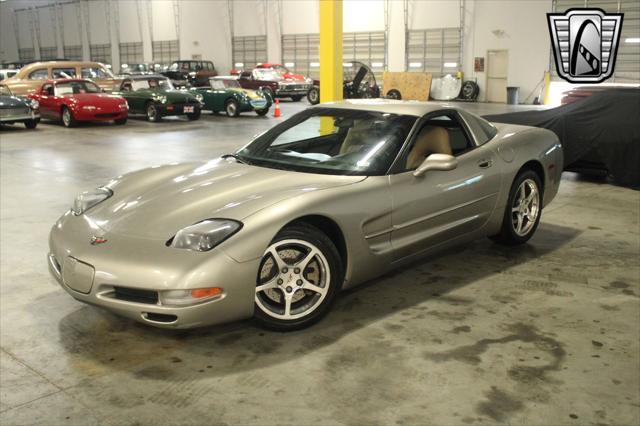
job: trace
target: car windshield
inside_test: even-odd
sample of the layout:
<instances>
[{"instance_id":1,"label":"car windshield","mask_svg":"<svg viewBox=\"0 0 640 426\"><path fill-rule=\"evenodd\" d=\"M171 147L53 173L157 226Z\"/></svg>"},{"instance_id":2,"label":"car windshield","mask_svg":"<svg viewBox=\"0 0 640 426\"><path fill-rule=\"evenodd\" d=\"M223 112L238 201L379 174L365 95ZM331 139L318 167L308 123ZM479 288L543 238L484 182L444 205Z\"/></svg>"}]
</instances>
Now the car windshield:
<instances>
[{"instance_id":1,"label":"car windshield","mask_svg":"<svg viewBox=\"0 0 640 426\"><path fill-rule=\"evenodd\" d=\"M234 79L212 79L210 80L211 86L214 90L215 89L221 90L229 88L239 88L241 87L238 81Z\"/></svg>"},{"instance_id":2,"label":"car windshield","mask_svg":"<svg viewBox=\"0 0 640 426\"><path fill-rule=\"evenodd\" d=\"M12 96L12 94L9 88L5 86L0 86L0 96Z\"/></svg>"},{"instance_id":3,"label":"car windshield","mask_svg":"<svg viewBox=\"0 0 640 426\"><path fill-rule=\"evenodd\" d=\"M100 93L102 90L95 84L91 82L87 81L73 81L69 82L59 83L55 85L55 92L54 92L56 96L62 96L70 94Z\"/></svg>"},{"instance_id":4,"label":"car windshield","mask_svg":"<svg viewBox=\"0 0 640 426\"><path fill-rule=\"evenodd\" d=\"M269 81L277 80L281 80L282 78L281 74L277 71L272 69L254 69L253 74L254 72L254 77L259 80L271 80Z\"/></svg>"},{"instance_id":5,"label":"car windshield","mask_svg":"<svg viewBox=\"0 0 640 426\"><path fill-rule=\"evenodd\" d=\"M364 176L385 175L402 146L417 117L379 112L328 108L313 108L300 113L260 136L237 153L239 160L253 165L286 170L337 175L360 175Z\"/></svg>"},{"instance_id":6,"label":"car windshield","mask_svg":"<svg viewBox=\"0 0 640 426\"><path fill-rule=\"evenodd\" d=\"M168 78L150 78L148 79L134 79L131 84L133 91L151 89L159 89L157 88L166 89L173 89L173 86Z\"/></svg>"}]
</instances>

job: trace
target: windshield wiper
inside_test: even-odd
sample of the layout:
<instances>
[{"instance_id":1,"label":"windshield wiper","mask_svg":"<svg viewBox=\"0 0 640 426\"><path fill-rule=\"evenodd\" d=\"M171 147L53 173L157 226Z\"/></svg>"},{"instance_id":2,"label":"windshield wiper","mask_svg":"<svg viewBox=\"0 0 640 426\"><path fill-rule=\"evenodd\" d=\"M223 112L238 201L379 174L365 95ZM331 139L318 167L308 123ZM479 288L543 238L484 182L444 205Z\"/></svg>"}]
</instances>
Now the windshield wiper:
<instances>
[{"instance_id":1,"label":"windshield wiper","mask_svg":"<svg viewBox=\"0 0 640 426\"><path fill-rule=\"evenodd\" d=\"M236 161L240 163L249 165L250 163L245 159L236 154L225 154L221 156L222 159L231 158L235 159Z\"/></svg>"}]
</instances>

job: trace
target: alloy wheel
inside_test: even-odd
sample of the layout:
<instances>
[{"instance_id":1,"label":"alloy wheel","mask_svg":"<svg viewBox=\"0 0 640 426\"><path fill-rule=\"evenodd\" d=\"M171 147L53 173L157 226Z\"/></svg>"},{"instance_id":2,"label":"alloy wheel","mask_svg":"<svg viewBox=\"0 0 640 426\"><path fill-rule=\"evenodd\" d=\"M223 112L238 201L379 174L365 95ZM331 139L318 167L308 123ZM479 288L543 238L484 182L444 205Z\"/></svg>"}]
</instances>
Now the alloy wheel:
<instances>
[{"instance_id":1,"label":"alloy wheel","mask_svg":"<svg viewBox=\"0 0 640 426\"><path fill-rule=\"evenodd\" d=\"M532 179L526 179L519 186L513 201L512 210L512 224L514 231L518 236L522 237L528 234L535 225L538 216L540 212L540 194L536 182Z\"/></svg>"},{"instance_id":2,"label":"alloy wheel","mask_svg":"<svg viewBox=\"0 0 640 426\"><path fill-rule=\"evenodd\" d=\"M157 110L155 106L156 105L150 104L149 105L147 108L147 114L149 121L155 121L157 116Z\"/></svg>"},{"instance_id":3,"label":"alloy wheel","mask_svg":"<svg viewBox=\"0 0 640 426\"><path fill-rule=\"evenodd\" d=\"M66 108L64 108L63 111L62 116L63 124L68 128L71 122L71 116L70 111Z\"/></svg>"},{"instance_id":4,"label":"alloy wheel","mask_svg":"<svg viewBox=\"0 0 640 426\"><path fill-rule=\"evenodd\" d=\"M255 300L257 307L270 317L285 320L294 320L308 315L317 309L322 303L328 293L331 280L329 262L319 248L307 241L295 239L286 239L274 243L266 250L262 260L255 292Z\"/></svg>"}]
</instances>

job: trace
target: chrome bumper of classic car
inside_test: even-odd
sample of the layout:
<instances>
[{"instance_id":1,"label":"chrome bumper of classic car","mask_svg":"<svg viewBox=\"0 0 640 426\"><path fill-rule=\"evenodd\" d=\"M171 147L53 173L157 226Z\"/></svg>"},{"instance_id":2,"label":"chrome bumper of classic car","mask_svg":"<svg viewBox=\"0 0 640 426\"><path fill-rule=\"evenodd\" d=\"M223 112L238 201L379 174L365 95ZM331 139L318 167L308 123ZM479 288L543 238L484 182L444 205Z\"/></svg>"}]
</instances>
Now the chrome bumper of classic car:
<instances>
[{"instance_id":1,"label":"chrome bumper of classic car","mask_svg":"<svg viewBox=\"0 0 640 426\"><path fill-rule=\"evenodd\" d=\"M21 107L17 108L4 108L0 109L0 122L9 122L30 120L35 119L39 119L40 115L38 110L33 110L27 107Z\"/></svg>"},{"instance_id":2,"label":"chrome bumper of classic car","mask_svg":"<svg viewBox=\"0 0 640 426\"><path fill-rule=\"evenodd\" d=\"M267 102L265 99L261 99L259 100L252 100L250 101L250 105L255 109L263 109L267 106Z\"/></svg>"},{"instance_id":3,"label":"chrome bumper of classic car","mask_svg":"<svg viewBox=\"0 0 640 426\"><path fill-rule=\"evenodd\" d=\"M276 95L280 96L293 95L306 95L312 85L304 84L297 84L295 85L287 85L281 86L276 90Z\"/></svg>"},{"instance_id":4,"label":"chrome bumper of classic car","mask_svg":"<svg viewBox=\"0 0 640 426\"><path fill-rule=\"evenodd\" d=\"M163 243L155 244L151 240L108 235L106 244L98 246L91 245L89 238L91 231L82 217L64 216L51 231L48 264L50 272L63 289L78 301L104 308L134 320L163 328L189 328L216 324L250 317L253 313L256 274L260 260L238 263L220 250L213 249L205 258L199 253L170 248ZM223 293L214 298L191 301L187 304L173 304L163 303L165 292L200 288L215 286L223 289ZM193 276L207 276L203 281L194 283ZM130 256L132 248L139 256Z\"/></svg>"}]
</instances>

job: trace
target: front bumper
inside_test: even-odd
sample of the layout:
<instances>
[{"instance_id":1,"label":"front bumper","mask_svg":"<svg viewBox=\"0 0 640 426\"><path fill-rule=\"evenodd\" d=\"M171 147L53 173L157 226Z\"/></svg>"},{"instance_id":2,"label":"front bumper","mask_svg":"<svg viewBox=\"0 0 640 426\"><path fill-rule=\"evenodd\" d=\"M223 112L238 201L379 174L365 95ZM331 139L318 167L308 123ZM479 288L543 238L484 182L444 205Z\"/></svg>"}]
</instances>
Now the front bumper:
<instances>
[{"instance_id":1,"label":"front bumper","mask_svg":"<svg viewBox=\"0 0 640 426\"><path fill-rule=\"evenodd\" d=\"M240 263L236 262L219 249L204 253L199 253L167 247L164 241L105 233L85 215L77 216L67 212L54 226L50 234L48 264L50 272L63 289L79 301L104 308L137 321L163 328L190 328L217 324L247 318L253 315L256 277L260 259ZM121 291L149 294L170 290L187 290L214 286L224 288L223 294L216 298L187 306L167 306L159 299L121 298ZM98 245L90 245L91 236L96 234L108 239L106 243Z\"/></svg>"},{"instance_id":2,"label":"front bumper","mask_svg":"<svg viewBox=\"0 0 640 426\"><path fill-rule=\"evenodd\" d=\"M173 116L191 114L196 114L200 112L203 106L199 103L190 103L188 104L158 104L157 111L163 116ZM188 109L192 107L194 112L185 112L185 107Z\"/></svg>"},{"instance_id":3,"label":"front bumper","mask_svg":"<svg viewBox=\"0 0 640 426\"><path fill-rule=\"evenodd\" d=\"M116 120L123 119L128 117L128 109L122 110L105 110L101 109L91 110L85 110L81 109L74 113L74 118L79 121L111 121Z\"/></svg>"},{"instance_id":4,"label":"front bumper","mask_svg":"<svg viewBox=\"0 0 640 426\"><path fill-rule=\"evenodd\" d=\"M33 120L40 120L40 114L38 110L31 110L30 112L22 111L18 112L18 111L14 112L9 110L5 111L0 111L0 122L21 122Z\"/></svg>"},{"instance_id":5,"label":"front bumper","mask_svg":"<svg viewBox=\"0 0 640 426\"><path fill-rule=\"evenodd\" d=\"M283 87L279 88L276 92L276 96L280 97L291 96L305 96L311 87L310 85L301 85L294 87Z\"/></svg>"}]
</instances>

